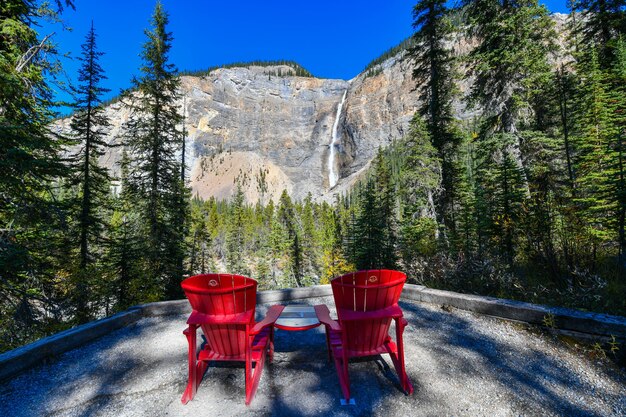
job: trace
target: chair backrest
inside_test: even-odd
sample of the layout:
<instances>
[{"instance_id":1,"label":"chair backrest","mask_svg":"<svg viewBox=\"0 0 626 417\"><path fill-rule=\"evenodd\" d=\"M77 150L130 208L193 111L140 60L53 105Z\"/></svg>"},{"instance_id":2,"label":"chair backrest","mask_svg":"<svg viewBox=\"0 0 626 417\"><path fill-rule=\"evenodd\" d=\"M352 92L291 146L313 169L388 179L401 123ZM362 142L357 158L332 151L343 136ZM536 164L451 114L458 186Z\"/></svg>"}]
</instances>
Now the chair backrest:
<instances>
[{"instance_id":1,"label":"chair backrest","mask_svg":"<svg viewBox=\"0 0 626 417\"><path fill-rule=\"evenodd\" d=\"M251 323L253 322L256 302L257 281L244 276L232 274L204 274L190 277L184 280L181 285L193 309L197 312L212 316L224 316L245 313L249 313ZM203 324L202 329L212 350L223 356L239 356L244 354L247 342L245 325L219 324Z\"/></svg>"},{"instance_id":2,"label":"chair backrest","mask_svg":"<svg viewBox=\"0 0 626 417\"><path fill-rule=\"evenodd\" d=\"M346 274L336 278L331 281L332 290L340 322L342 318L340 309L356 311L373 311L383 309L398 303L407 275L399 271L381 269L361 271ZM347 336L348 350L365 353L376 349L384 343L388 334L391 319L385 318L365 322L359 321L341 322Z\"/></svg>"}]
</instances>

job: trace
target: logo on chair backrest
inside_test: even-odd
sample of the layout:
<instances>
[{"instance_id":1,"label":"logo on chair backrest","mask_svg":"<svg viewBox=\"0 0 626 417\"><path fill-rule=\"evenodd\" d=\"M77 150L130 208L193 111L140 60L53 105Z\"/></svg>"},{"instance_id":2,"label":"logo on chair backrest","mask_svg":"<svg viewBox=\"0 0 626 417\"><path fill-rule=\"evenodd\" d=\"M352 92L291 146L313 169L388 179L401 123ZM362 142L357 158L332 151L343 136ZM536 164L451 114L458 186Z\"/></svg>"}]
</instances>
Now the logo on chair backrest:
<instances>
[{"instance_id":1,"label":"logo on chair backrest","mask_svg":"<svg viewBox=\"0 0 626 417\"><path fill-rule=\"evenodd\" d=\"M209 286L213 287L218 286L218 282L216 280L212 279L213 280L210 280L208 284L209 284Z\"/></svg>"},{"instance_id":2,"label":"logo on chair backrest","mask_svg":"<svg viewBox=\"0 0 626 417\"><path fill-rule=\"evenodd\" d=\"M378 277L374 276L370 276L368 280L370 283L374 283L378 281Z\"/></svg>"}]
</instances>

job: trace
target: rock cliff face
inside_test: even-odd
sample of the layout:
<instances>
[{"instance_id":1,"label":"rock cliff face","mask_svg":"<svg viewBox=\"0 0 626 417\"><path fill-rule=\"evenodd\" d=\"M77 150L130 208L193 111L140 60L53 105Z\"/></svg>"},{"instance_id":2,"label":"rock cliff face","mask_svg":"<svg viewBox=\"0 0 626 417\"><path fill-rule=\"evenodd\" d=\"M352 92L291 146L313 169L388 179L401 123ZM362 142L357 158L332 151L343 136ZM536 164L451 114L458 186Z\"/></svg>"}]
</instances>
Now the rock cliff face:
<instances>
[{"instance_id":1,"label":"rock cliff face","mask_svg":"<svg viewBox=\"0 0 626 417\"><path fill-rule=\"evenodd\" d=\"M194 194L204 198L213 196L219 199L231 197L238 179L249 201L276 199L285 188L295 199L302 199L310 192L315 200L332 200L335 194L346 191L361 175L378 150L406 134L409 122L419 105L419 94L412 76L412 65L401 53L379 65L372 77L363 72L350 81L307 77L270 75L279 73L286 74L293 70L287 66L218 69L203 77L182 76L182 88L185 99L179 104L185 108L187 136L186 156L189 182ZM124 125L130 117L129 110L117 101L105 110L113 125L108 135L109 143L120 143ZM121 147L111 149L100 161L116 174L119 170ZM459 35L452 44L457 54L465 54L472 44ZM456 116L463 119L472 117L474 113L465 108L461 100L455 103ZM331 189L329 178L329 165L334 163L339 173L339 182ZM330 155L334 123L338 116L335 152ZM562 33L566 15L554 15L558 30ZM466 80L458 86L462 95L468 92L471 80ZM60 129L68 129L69 119L58 121ZM345 92L346 96L340 114L337 110Z\"/></svg>"},{"instance_id":2,"label":"rock cliff face","mask_svg":"<svg viewBox=\"0 0 626 417\"><path fill-rule=\"evenodd\" d=\"M232 195L234 181L239 178L250 202L262 197L258 186L261 170L265 171L267 190L263 198L277 198L284 188L295 198L303 198L310 192L315 199L331 200L336 193L345 192L368 166L378 149L403 136L407 130L408 124L419 104L410 62L399 55L384 62L376 76L367 76L363 73L349 81L299 77L271 77L265 74L278 69L255 67L249 68L220 69L203 78L183 77L190 144L192 148L187 151L194 154L190 178L194 192L205 198L211 196L226 198ZM331 162L337 165L339 173L339 183L330 188L329 169ZM334 124L337 117L337 142L333 159L329 159ZM348 91L340 113L337 113L343 94Z\"/></svg>"},{"instance_id":3,"label":"rock cliff face","mask_svg":"<svg viewBox=\"0 0 626 417\"><path fill-rule=\"evenodd\" d=\"M219 199L232 197L237 179L241 183L248 201L277 199L285 188L295 199L302 199L310 192L315 200L332 199L335 193L345 191L366 167L380 146L385 147L391 140L401 138L417 105L417 98L408 63L396 57L382 64L382 72L370 78L361 73L351 81L305 77L268 75L277 72L288 73L289 67L259 67L218 69L203 77L183 76L181 86L185 99L179 104L184 107L187 133L186 154L189 181L193 193L205 198L213 196ZM120 144L125 123L130 119L130 112L120 101L107 107L106 112L112 123L108 136L108 143ZM100 161L114 173L118 173L122 147L114 147ZM339 169L339 183L330 189L329 168L332 162ZM337 117L337 140L333 160L329 160L333 129ZM59 130L69 130L69 118L58 121ZM341 113L336 112L345 92L346 98Z\"/></svg>"},{"instance_id":4,"label":"rock cliff face","mask_svg":"<svg viewBox=\"0 0 626 417\"><path fill-rule=\"evenodd\" d=\"M192 154L190 180L194 192L205 198L211 196L226 198L232 195L234 182L238 177L250 202L262 197L258 186L261 170L265 171L267 190L263 198L277 198L284 188L296 199L304 198L310 191L314 199L332 200L335 194L346 191L360 177L379 149L404 136L409 122L420 104L412 74L411 63L401 54L382 63L376 76L367 76L363 73L349 81L299 77L269 77L266 72L278 72L273 68L240 68L216 70L206 77L183 77L183 84L186 100L187 123L189 148L186 154ZM338 166L339 182L330 188L329 169L331 162ZM329 159L334 124L337 117L337 140L333 160ZM337 113L343 94L348 91L340 113ZM461 105L458 113L466 113Z\"/></svg>"},{"instance_id":5,"label":"rock cliff face","mask_svg":"<svg viewBox=\"0 0 626 417\"><path fill-rule=\"evenodd\" d=\"M292 76L276 77L265 74L278 69L253 67L215 70L206 77L183 77L182 83L185 96L189 148L187 153L193 155L190 161L190 181L194 192L205 198L211 196L226 198L232 194L234 181L238 178L244 189L248 200L253 201L260 197L277 198L284 188L296 198L303 198L309 192L318 199L328 190L328 155L337 106L349 84L345 81ZM267 192L261 193L260 181L264 175Z\"/></svg>"},{"instance_id":6,"label":"rock cliff face","mask_svg":"<svg viewBox=\"0 0 626 417\"><path fill-rule=\"evenodd\" d=\"M409 63L398 56L383 63L379 75L367 77L363 73L349 81L299 77L270 77L265 72L278 70L271 68L249 68L220 69L203 78L183 77L183 85L186 97L187 127L192 148L187 151L194 155L191 165L190 179L194 192L205 198L211 196L225 198L232 195L234 182L238 177L250 202L260 198L259 183L261 170L265 171L268 192L262 197L277 198L284 188L295 198L303 198L310 192L315 199L332 199L334 194L345 191L360 175L375 155L378 149L403 136L409 121L418 106L418 99ZM337 164L340 181L331 189L329 178L330 164ZM337 140L334 156L330 155L333 129L337 117ZM347 96L339 114L338 109L345 91Z\"/></svg>"},{"instance_id":7,"label":"rock cliff face","mask_svg":"<svg viewBox=\"0 0 626 417\"><path fill-rule=\"evenodd\" d=\"M364 73L360 74L352 80L345 104L340 126L342 126L342 138L340 150L341 179L337 187L341 192L348 188L368 166L380 147L385 147L393 141L402 138L407 130L409 122L419 105L418 95L410 63L401 54L382 63L377 75L368 76Z\"/></svg>"}]
</instances>

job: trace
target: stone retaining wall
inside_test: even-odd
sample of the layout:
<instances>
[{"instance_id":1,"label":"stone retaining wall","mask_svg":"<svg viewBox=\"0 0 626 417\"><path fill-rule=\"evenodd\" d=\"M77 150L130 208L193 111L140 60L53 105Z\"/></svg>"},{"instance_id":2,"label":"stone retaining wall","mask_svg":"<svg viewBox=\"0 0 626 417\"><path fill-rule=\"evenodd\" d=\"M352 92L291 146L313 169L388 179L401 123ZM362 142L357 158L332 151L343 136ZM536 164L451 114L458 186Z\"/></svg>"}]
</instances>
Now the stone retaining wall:
<instances>
[{"instance_id":1,"label":"stone retaining wall","mask_svg":"<svg viewBox=\"0 0 626 417\"><path fill-rule=\"evenodd\" d=\"M404 298L427 303L451 306L460 309L491 316L534 324L543 325L545 318L552 314L555 329L564 330L594 336L607 337L614 336L621 339L626 339L626 317L595 313L560 307L553 307L505 299L439 290L416 285L405 285L402 296Z\"/></svg>"},{"instance_id":2,"label":"stone retaining wall","mask_svg":"<svg viewBox=\"0 0 626 417\"><path fill-rule=\"evenodd\" d=\"M604 339L614 336L621 341L626 341L626 317L608 315L558 307L551 307L510 300L431 289L423 286L406 284L401 298L410 300L453 307L464 310L510 320L542 325L545 318L551 315L556 329L568 334L588 338L597 338ZM191 310L187 300L175 300L138 305L118 314L64 331L0 355L0 380L8 379L40 362L70 350L113 331L146 317L182 314L188 314ZM293 300L317 297L332 296L331 285L320 285L311 287L266 291L262 291L257 294L257 303L280 303Z\"/></svg>"}]
</instances>

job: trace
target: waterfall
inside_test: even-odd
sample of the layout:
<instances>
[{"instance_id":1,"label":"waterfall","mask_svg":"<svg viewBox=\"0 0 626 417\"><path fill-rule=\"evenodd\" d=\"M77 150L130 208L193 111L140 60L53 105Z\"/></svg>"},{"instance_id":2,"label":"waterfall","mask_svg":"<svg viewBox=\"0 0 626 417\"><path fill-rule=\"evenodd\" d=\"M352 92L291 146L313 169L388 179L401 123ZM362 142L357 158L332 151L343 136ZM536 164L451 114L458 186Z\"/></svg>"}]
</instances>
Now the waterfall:
<instances>
[{"instance_id":1,"label":"waterfall","mask_svg":"<svg viewBox=\"0 0 626 417\"><path fill-rule=\"evenodd\" d=\"M336 115L335 120L333 125L331 141L329 146L330 150L328 158L329 176L329 187L332 188L337 184L339 177L338 168L338 164L336 160L336 147L339 141L338 132L339 121L341 116L342 110L347 94L347 90L345 90L341 101L338 106Z\"/></svg>"}]
</instances>

